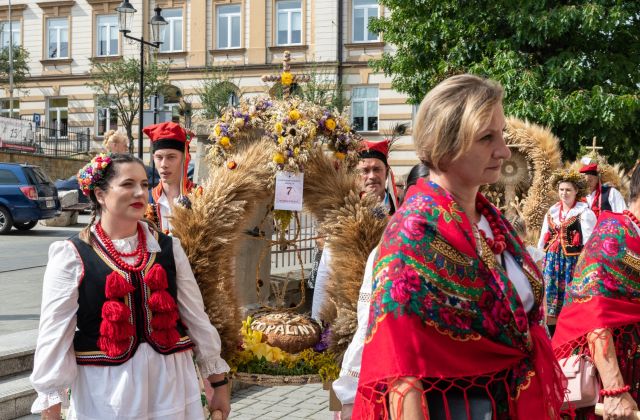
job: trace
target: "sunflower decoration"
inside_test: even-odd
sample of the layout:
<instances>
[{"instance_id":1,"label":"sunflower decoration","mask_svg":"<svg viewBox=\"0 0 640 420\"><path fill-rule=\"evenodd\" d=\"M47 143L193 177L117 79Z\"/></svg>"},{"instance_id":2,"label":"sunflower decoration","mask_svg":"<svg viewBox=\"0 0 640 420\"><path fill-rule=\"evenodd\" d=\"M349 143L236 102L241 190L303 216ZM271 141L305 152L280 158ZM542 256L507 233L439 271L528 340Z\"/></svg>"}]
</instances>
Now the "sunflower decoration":
<instances>
[{"instance_id":1,"label":"sunflower decoration","mask_svg":"<svg viewBox=\"0 0 640 420\"><path fill-rule=\"evenodd\" d=\"M357 163L358 157L357 151L355 146L363 139L352 129L346 116L341 114L335 114L328 110L323 110L321 117L317 120L319 137L327 146L333 152L335 157L339 160L347 162L348 166L353 166Z\"/></svg>"},{"instance_id":2,"label":"sunflower decoration","mask_svg":"<svg viewBox=\"0 0 640 420\"><path fill-rule=\"evenodd\" d=\"M227 161L230 156L238 151L238 147L242 140L247 137L252 130L261 130L264 126L270 115L270 111L273 105L273 101L263 98L253 99L247 101L243 101L238 108L228 108L226 112L216 121L213 127L213 131L209 138L213 143L210 153L210 156L217 165L221 165Z\"/></svg>"}]
</instances>

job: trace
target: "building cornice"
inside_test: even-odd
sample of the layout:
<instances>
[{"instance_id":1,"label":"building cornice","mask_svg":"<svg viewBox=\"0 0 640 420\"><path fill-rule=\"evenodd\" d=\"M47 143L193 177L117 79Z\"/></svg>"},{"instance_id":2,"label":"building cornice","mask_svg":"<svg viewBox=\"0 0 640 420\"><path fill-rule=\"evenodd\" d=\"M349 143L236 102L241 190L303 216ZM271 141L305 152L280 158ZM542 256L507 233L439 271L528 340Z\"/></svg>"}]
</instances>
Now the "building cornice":
<instances>
[{"instance_id":1,"label":"building cornice","mask_svg":"<svg viewBox=\"0 0 640 420\"><path fill-rule=\"evenodd\" d=\"M12 12L20 12L26 9L28 5L24 4L12 4L11 8ZM8 12L9 6L7 5L4 5L0 6L0 12Z\"/></svg>"},{"instance_id":2,"label":"building cornice","mask_svg":"<svg viewBox=\"0 0 640 420\"><path fill-rule=\"evenodd\" d=\"M71 7L75 5L75 0L65 0L61 1L47 1L37 2L36 4L42 9L46 9L56 7Z\"/></svg>"}]
</instances>

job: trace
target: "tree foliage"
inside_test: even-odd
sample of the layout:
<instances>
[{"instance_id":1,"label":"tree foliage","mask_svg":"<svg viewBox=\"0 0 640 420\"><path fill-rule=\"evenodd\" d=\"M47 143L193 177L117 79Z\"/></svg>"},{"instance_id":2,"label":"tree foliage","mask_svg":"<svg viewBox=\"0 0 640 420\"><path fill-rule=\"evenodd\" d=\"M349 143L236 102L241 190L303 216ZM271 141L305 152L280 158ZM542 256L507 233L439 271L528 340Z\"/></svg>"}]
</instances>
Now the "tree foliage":
<instances>
[{"instance_id":1,"label":"tree foliage","mask_svg":"<svg viewBox=\"0 0 640 420\"><path fill-rule=\"evenodd\" d=\"M204 118L212 120L221 116L225 111L232 101L232 96L239 100L241 95L237 86L223 70L210 70L205 78L196 90L202 106L201 113Z\"/></svg>"},{"instance_id":2,"label":"tree foliage","mask_svg":"<svg viewBox=\"0 0 640 420\"><path fill-rule=\"evenodd\" d=\"M134 121L138 116L139 104L140 61L135 58L124 58L115 61L103 62L94 62L92 66L90 87L97 93L97 104L101 106L113 105L117 110L119 120L125 128L130 142L129 147L132 152L133 140L133 134L132 129ZM168 83L168 74L170 63L159 63L156 59L151 59L144 69L144 81L143 98L147 99L157 92L162 94Z\"/></svg>"},{"instance_id":3,"label":"tree foliage","mask_svg":"<svg viewBox=\"0 0 640 420\"><path fill-rule=\"evenodd\" d=\"M29 52L21 46L14 45L12 53L13 57L13 72L14 86L19 88L26 80L30 74L28 64L29 56ZM9 46L0 49L0 85L4 86L8 86L9 82Z\"/></svg>"},{"instance_id":4,"label":"tree foliage","mask_svg":"<svg viewBox=\"0 0 640 420\"><path fill-rule=\"evenodd\" d=\"M610 160L632 165L640 150L640 1L593 0L589 1L513 0L485 1L425 0L380 0L392 12L373 22L371 28L382 32L384 40L396 46L396 50L371 63L373 67L392 76L394 88L410 95L412 103L419 103L425 94L440 81L454 74L469 72L498 80L505 87L505 113L548 126L561 138L565 159L572 159L583 152L595 135Z\"/></svg>"}]
</instances>

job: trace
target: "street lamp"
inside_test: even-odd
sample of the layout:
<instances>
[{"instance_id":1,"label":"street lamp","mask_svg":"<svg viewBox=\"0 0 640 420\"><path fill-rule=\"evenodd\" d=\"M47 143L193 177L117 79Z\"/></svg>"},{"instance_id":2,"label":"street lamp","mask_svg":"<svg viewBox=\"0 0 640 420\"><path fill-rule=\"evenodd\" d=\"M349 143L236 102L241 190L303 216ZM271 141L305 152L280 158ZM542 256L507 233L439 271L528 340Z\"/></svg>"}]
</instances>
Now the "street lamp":
<instances>
[{"instance_id":1,"label":"street lamp","mask_svg":"<svg viewBox=\"0 0 640 420\"><path fill-rule=\"evenodd\" d=\"M115 9L118 12L119 30L123 35L126 38L140 43L140 74L139 97L138 150L138 158L143 159L143 115L144 93L144 45L155 48L159 48L162 43L160 40L161 27L169 23L161 16L161 7L154 8L155 14L150 20L151 30L151 42L145 41L143 36L138 38L128 35L131 31L131 23L133 19L133 15L137 12L128 0L123 0L121 4Z\"/></svg>"}]
</instances>

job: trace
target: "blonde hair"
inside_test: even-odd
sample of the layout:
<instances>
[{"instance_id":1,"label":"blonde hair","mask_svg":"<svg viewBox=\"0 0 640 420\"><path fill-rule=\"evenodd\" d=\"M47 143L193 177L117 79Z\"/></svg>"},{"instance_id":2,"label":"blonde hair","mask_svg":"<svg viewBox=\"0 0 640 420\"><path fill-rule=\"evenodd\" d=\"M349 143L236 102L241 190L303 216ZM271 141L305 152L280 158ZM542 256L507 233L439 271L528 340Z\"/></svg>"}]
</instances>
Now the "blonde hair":
<instances>
[{"instance_id":1,"label":"blonde hair","mask_svg":"<svg viewBox=\"0 0 640 420\"><path fill-rule=\"evenodd\" d=\"M463 74L448 78L429 91L421 103L415 119L413 139L419 159L430 168L441 170L442 166L464 154L470 147L476 133L482 129L490 119L495 105L501 103L504 91L502 87L498 82L469 74Z\"/></svg>"},{"instance_id":2,"label":"blonde hair","mask_svg":"<svg viewBox=\"0 0 640 420\"><path fill-rule=\"evenodd\" d=\"M104 149L108 152L111 152L110 148L110 144L121 143L128 145L128 137L124 133L114 130L109 130L104 134L103 145Z\"/></svg>"}]
</instances>

